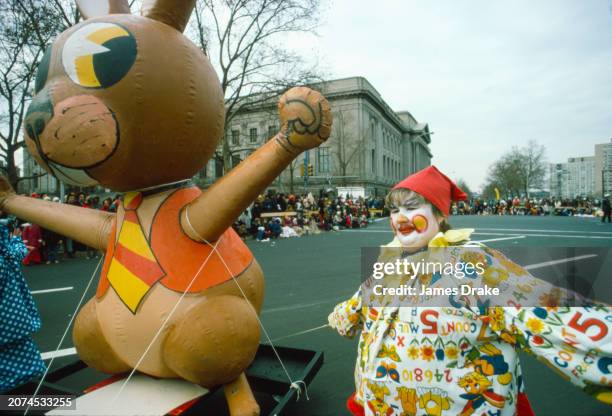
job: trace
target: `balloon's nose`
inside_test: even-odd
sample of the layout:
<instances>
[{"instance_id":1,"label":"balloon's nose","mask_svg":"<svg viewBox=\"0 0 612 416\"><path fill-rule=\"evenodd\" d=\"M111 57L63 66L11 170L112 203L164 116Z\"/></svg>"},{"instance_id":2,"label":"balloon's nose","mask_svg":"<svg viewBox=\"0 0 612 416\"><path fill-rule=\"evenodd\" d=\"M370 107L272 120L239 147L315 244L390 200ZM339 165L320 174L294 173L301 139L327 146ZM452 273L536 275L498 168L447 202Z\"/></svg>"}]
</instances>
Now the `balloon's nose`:
<instances>
[{"instance_id":1,"label":"balloon's nose","mask_svg":"<svg viewBox=\"0 0 612 416\"><path fill-rule=\"evenodd\" d=\"M38 144L38 139L42 134L48 121L53 117L53 106L49 95L45 90L35 96L30 104L26 113L25 122L24 124L26 132L30 139L35 140Z\"/></svg>"},{"instance_id":2,"label":"balloon's nose","mask_svg":"<svg viewBox=\"0 0 612 416\"><path fill-rule=\"evenodd\" d=\"M51 109L51 117L47 118L32 115L31 125L32 137L36 142L39 152L43 158L50 162L54 162L68 168L84 169L98 165L110 157L114 152L119 143L119 131L118 124L111 110L98 98L92 95L79 95L62 100Z\"/></svg>"}]
</instances>

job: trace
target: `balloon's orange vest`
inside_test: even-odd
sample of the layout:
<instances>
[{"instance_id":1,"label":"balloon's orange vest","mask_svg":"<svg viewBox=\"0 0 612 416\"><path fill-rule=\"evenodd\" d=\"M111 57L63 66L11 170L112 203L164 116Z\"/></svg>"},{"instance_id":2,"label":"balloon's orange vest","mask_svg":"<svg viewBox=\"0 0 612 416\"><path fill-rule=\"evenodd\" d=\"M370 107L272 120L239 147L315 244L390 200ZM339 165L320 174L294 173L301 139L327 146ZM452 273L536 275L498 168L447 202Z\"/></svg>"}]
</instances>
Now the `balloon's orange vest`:
<instances>
[{"instance_id":1,"label":"balloon's orange vest","mask_svg":"<svg viewBox=\"0 0 612 416\"><path fill-rule=\"evenodd\" d=\"M142 193L129 193L125 195L123 204L125 212L124 219L118 228L115 222L108 246L96 296L100 300L111 286L126 306L134 313L152 287L159 283L171 290L181 293L198 293L238 276L252 263L253 255L233 229L229 228L217 241L210 244L196 242L188 237L183 231L180 224L180 210L202 193L196 186L176 190L163 201L154 216L149 237L145 235L136 211L142 200Z\"/></svg>"}]
</instances>

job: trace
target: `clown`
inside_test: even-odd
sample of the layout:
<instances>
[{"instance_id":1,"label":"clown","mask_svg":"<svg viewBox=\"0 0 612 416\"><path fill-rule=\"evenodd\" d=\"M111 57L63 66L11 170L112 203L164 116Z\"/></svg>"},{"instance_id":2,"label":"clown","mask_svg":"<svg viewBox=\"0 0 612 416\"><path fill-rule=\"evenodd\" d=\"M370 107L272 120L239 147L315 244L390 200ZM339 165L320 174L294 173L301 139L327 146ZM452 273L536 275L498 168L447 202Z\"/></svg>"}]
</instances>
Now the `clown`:
<instances>
[{"instance_id":1,"label":"clown","mask_svg":"<svg viewBox=\"0 0 612 416\"><path fill-rule=\"evenodd\" d=\"M491 306L490 300L447 297L448 308L431 298L403 298L404 303L386 303L386 297L374 302L370 291L375 278L369 278L352 298L336 306L329 317L330 326L344 336L352 337L361 332L355 374L356 392L346 404L354 415L377 415L375 409L390 408L403 415L469 415L474 414L529 415L533 413L524 393L518 349L528 350L556 369L575 384L605 403L612 403L608 366L612 352L612 334L609 327L611 310L602 304L595 307L535 307L509 307ZM452 202L466 199L465 193L435 167L431 166L408 177L396 185L386 198L394 239L382 248L378 261L393 262L398 258L425 261L443 258L458 263L477 262L484 266L483 273L466 277L470 285L490 285L503 290L498 301L517 306L517 287L540 299L555 297L558 305L570 299L572 294L539 280L498 252L469 240L472 229L452 230L447 221ZM444 288L458 284L457 279L442 272L415 276L408 280L413 287ZM572 336L573 353L564 365L555 364L556 353L566 347L567 336ZM389 360L393 361L392 369L396 377L382 377L390 372ZM597 351L597 358L588 356L590 351ZM580 366L588 361L599 365ZM386 386L390 394L380 395Z\"/></svg>"}]
</instances>

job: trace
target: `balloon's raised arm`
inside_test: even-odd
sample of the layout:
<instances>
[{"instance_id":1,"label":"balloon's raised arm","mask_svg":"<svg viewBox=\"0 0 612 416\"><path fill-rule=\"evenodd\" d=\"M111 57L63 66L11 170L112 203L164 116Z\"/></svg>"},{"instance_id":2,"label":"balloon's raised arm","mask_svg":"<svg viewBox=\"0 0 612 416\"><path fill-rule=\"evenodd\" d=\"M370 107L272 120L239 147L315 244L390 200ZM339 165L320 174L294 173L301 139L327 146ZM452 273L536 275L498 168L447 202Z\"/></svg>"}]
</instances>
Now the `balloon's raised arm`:
<instances>
[{"instance_id":1,"label":"balloon's raised arm","mask_svg":"<svg viewBox=\"0 0 612 416\"><path fill-rule=\"evenodd\" d=\"M218 181L193 202L184 209L181 215L182 228L190 237L196 240L205 239L213 242L225 231L248 206L302 151L319 146L329 137L331 131L332 117L329 102L319 93L304 87L297 87L286 92L279 101L279 114L282 128L278 134Z\"/></svg>"},{"instance_id":2,"label":"balloon's raised arm","mask_svg":"<svg viewBox=\"0 0 612 416\"><path fill-rule=\"evenodd\" d=\"M37 224L44 228L78 241L88 246L101 250L105 250L107 245L115 215L110 213L68 205L22 196L16 195L6 179L0 175L0 210L16 216L21 219Z\"/></svg>"}]
</instances>

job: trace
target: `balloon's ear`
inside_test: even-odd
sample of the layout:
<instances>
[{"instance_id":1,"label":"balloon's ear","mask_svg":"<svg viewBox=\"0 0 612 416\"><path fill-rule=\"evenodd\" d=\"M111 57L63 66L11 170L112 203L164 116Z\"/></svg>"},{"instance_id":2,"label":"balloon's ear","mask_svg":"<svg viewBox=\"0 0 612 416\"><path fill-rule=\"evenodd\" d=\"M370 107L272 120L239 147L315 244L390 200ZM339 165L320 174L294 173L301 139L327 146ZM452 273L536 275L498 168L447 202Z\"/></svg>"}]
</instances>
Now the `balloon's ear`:
<instances>
[{"instance_id":1,"label":"balloon's ear","mask_svg":"<svg viewBox=\"0 0 612 416\"><path fill-rule=\"evenodd\" d=\"M85 19L112 14L130 14L130 9L127 0L75 0L80 13Z\"/></svg>"},{"instance_id":2,"label":"balloon's ear","mask_svg":"<svg viewBox=\"0 0 612 416\"><path fill-rule=\"evenodd\" d=\"M183 32L188 22L196 2L196 0L143 0L141 11L141 15L159 21L175 28L181 32Z\"/></svg>"}]
</instances>

